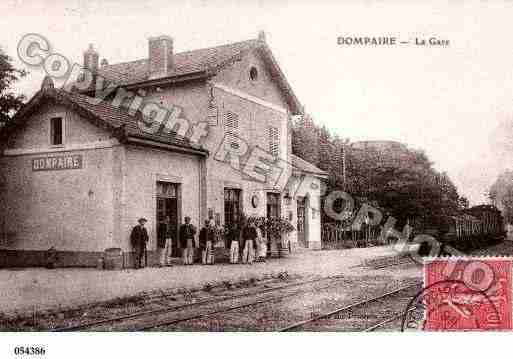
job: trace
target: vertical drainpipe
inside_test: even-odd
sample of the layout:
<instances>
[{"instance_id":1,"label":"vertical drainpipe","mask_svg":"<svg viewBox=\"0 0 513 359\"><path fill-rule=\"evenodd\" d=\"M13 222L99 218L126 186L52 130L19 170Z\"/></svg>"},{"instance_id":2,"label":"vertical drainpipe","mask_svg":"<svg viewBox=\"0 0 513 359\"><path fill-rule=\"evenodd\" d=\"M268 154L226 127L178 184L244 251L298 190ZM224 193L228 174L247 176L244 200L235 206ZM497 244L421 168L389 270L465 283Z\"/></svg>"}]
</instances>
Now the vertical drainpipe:
<instances>
[{"instance_id":1,"label":"vertical drainpipe","mask_svg":"<svg viewBox=\"0 0 513 359\"><path fill-rule=\"evenodd\" d=\"M119 144L113 147L114 154L117 152L116 162L118 162L117 167L119 178L114 178L114 182L118 187L117 198L115 198L115 212L114 216L115 220L114 231L114 246L122 249L123 261L123 268L129 268L128 256L131 249L130 245L126 246L129 240L125 234L125 229L124 225L126 217L126 197L125 199L126 191L126 148L123 142L124 135L123 133L121 139L118 139ZM124 129L120 130L124 132Z\"/></svg>"},{"instance_id":2,"label":"vertical drainpipe","mask_svg":"<svg viewBox=\"0 0 513 359\"><path fill-rule=\"evenodd\" d=\"M123 145L113 146L113 153L115 153L114 160L115 158L115 168L114 183L116 196L115 197L115 214L114 212L115 219L114 234L113 238L115 247L125 248L125 246L123 233L124 205L125 170L125 148Z\"/></svg>"},{"instance_id":3,"label":"vertical drainpipe","mask_svg":"<svg viewBox=\"0 0 513 359\"><path fill-rule=\"evenodd\" d=\"M206 162L208 157L201 157L199 161L199 207L200 205L199 212L199 222L198 224L200 228L202 224L207 218L207 166Z\"/></svg>"},{"instance_id":4,"label":"vertical drainpipe","mask_svg":"<svg viewBox=\"0 0 513 359\"><path fill-rule=\"evenodd\" d=\"M117 170L117 154L115 149L116 148L112 147L107 150L110 150L110 160L111 181L110 185L111 201L111 211L112 209L111 218L111 223L112 225L111 230L110 243L106 243L103 247L103 252L105 249L114 247L117 239L116 226L117 228L117 217L116 219L117 211L117 182L116 178Z\"/></svg>"}]
</instances>

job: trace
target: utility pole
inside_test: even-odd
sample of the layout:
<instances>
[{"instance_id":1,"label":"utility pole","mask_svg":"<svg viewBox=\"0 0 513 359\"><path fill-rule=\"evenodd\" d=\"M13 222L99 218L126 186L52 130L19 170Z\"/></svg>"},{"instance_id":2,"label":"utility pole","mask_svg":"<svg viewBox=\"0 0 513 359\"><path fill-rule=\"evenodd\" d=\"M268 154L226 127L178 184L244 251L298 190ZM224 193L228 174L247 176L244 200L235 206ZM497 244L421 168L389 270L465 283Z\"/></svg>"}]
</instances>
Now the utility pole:
<instances>
[{"instance_id":1,"label":"utility pole","mask_svg":"<svg viewBox=\"0 0 513 359\"><path fill-rule=\"evenodd\" d=\"M340 140L341 148L342 171L343 179L343 189L345 192L347 188L346 183L347 178L346 175L346 147L349 143L350 141L349 137L344 139Z\"/></svg>"}]
</instances>

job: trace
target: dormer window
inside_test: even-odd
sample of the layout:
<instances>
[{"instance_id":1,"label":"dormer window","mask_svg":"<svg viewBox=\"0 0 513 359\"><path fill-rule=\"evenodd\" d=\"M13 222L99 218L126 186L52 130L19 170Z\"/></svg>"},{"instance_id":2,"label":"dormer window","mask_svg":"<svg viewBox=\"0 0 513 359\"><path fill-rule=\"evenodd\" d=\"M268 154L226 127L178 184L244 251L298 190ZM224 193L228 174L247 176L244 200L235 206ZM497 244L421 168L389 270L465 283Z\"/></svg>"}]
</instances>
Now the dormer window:
<instances>
[{"instance_id":1,"label":"dormer window","mask_svg":"<svg viewBox=\"0 0 513 359\"><path fill-rule=\"evenodd\" d=\"M63 118L61 117L50 118L50 127L51 145L54 146L59 146L63 145Z\"/></svg>"},{"instance_id":2,"label":"dormer window","mask_svg":"<svg viewBox=\"0 0 513 359\"><path fill-rule=\"evenodd\" d=\"M256 81L258 78L258 71L256 67L251 67L249 74L249 76L252 81Z\"/></svg>"}]
</instances>

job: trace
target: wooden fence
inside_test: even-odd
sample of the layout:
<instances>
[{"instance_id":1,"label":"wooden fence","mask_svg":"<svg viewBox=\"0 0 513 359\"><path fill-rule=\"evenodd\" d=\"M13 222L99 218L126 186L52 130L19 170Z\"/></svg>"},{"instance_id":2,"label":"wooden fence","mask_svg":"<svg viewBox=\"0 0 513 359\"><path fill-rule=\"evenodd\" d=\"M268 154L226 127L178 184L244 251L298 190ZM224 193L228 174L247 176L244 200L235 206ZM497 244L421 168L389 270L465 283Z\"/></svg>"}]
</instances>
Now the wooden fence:
<instances>
[{"instance_id":1,"label":"wooden fence","mask_svg":"<svg viewBox=\"0 0 513 359\"><path fill-rule=\"evenodd\" d=\"M359 231L350 227L344 227L338 224L328 223L322 224L321 237L322 249L338 249L345 248L366 247L384 244L380 239L381 226L376 226L362 225Z\"/></svg>"}]
</instances>

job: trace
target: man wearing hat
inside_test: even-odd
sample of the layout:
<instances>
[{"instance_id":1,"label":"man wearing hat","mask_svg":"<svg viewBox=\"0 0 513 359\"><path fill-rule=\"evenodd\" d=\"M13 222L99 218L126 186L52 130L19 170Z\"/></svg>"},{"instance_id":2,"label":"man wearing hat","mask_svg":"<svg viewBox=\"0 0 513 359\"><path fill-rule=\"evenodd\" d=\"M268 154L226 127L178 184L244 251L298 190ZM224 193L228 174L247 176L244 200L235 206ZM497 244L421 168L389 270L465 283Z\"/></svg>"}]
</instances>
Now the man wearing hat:
<instances>
[{"instance_id":1,"label":"man wearing hat","mask_svg":"<svg viewBox=\"0 0 513 359\"><path fill-rule=\"evenodd\" d=\"M174 237L175 229L171 222L170 216L166 216L164 222L159 225L159 235L157 241L157 249L159 260L159 266L171 266L172 254L172 238Z\"/></svg>"},{"instance_id":2,"label":"man wearing hat","mask_svg":"<svg viewBox=\"0 0 513 359\"><path fill-rule=\"evenodd\" d=\"M191 218L187 216L185 218L185 223L180 226L179 235L180 245L182 249L182 256L184 265L189 265L193 264L194 260L194 249L196 245L195 242L196 229L193 224L190 224Z\"/></svg>"},{"instance_id":3,"label":"man wearing hat","mask_svg":"<svg viewBox=\"0 0 513 359\"><path fill-rule=\"evenodd\" d=\"M202 264L214 264L214 254L215 232L215 221L213 226L211 220L205 220L205 226L200 230L199 239L199 247L201 251L202 260Z\"/></svg>"},{"instance_id":4,"label":"man wearing hat","mask_svg":"<svg viewBox=\"0 0 513 359\"><path fill-rule=\"evenodd\" d=\"M148 233L145 227L145 223L148 221L144 218L140 218L138 221L139 224L135 226L132 230L130 239L135 252L135 268L137 269L145 267L147 263L147 257L146 246L149 239Z\"/></svg>"}]
</instances>

